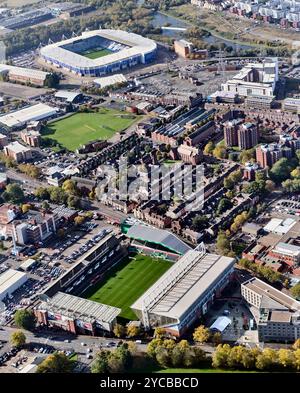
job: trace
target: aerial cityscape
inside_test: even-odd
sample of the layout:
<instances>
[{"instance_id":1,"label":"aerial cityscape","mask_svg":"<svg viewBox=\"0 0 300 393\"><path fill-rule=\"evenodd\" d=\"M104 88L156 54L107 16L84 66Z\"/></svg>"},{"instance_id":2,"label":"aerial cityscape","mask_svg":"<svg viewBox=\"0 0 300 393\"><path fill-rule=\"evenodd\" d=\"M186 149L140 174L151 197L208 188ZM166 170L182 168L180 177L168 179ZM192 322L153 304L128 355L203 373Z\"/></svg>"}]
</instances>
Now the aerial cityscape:
<instances>
[{"instance_id":1,"label":"aerial cityscape","mask_svg":"<svg viewBox=\"0 0 300 393\"><path fill-rule=\"evenodd\" d=\"M300 372L300 0L92 0L59 2L44 0L2 0L0 11L0 374L7 374L167 374Z\"/></svg>"}]
</instances>

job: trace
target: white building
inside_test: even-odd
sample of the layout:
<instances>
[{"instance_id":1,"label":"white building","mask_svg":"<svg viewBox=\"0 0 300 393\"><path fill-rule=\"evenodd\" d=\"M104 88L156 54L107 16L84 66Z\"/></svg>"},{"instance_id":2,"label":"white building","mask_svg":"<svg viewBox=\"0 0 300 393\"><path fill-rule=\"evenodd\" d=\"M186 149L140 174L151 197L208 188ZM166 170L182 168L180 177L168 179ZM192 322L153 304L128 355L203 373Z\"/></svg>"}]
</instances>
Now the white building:
<instances>
[{"instance_id":1,"label":"white building","mask_svg":"<svg viewBox=\"0 0 300 393\"><path fill-rule=\"evenodd\" d=\"M9 269L0 275L0 301L1 301L7 296L9 296L26 282L28 278L26 274L12 269Z\"/></svg>"},{"instance_id":2,"label":"white building","mask_svg":"<svg viewBox=\"0 0 300 393\"><path fill-rule=\"evenodd\" d=\"M25 126L28 122L37 120L41 120L49 118L56 115L58 111L58 109L42 103L34 105L10 113L0 117L0 123L6 127L10 129L19 128Z\"/></svg>"},{"instance_id":3,"label":"white building","mask_svg":"<svg viewBox=\"0 0 300 393\"><path fill-rule=\"evenodd\" d=\"M273 97L276 84L278 80L278 61L276 57L272 59L266 59L261 63L249 63L236 75L232 79L221 85L221 89L226 92L230 92L235 93L242 97L257 96L264 96Z\"/></svg>"}]
</instances>

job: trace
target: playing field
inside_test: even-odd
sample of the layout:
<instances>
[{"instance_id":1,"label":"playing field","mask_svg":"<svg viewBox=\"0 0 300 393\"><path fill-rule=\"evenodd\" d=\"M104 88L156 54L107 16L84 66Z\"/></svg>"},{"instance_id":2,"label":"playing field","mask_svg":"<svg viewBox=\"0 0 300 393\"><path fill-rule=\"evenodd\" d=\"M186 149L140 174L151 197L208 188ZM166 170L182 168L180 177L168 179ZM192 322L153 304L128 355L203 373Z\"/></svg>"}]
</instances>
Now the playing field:
<instances>
[{"instance_id":1,"label":"playing field","mask_svg":"<svg viewBox=\"0 0 300 393\"><path fill-rule=\"evenodd\" d=\"M100 139L105 140L109 139L118 131L124 130L136 120L135 116L113 110L106 109L102 108L101 112L89 113L77 113L73 115L49 124L43 131L43 136L54 140L61 146L71 151L75 151L79 146L96 139Z\"/></svg>"},{"instance_id":2,"label":"playing field","mask_svg":"<svg viewBox=\"0 0 300 393\"><path fill-rule=\"evenodd\" d=\"M113 52L107 49L105 49L99 48L101 49L96 49L83 52L82 55L90 59L94 59L109 55L109 54L113 54L111 53Z\"/></svg>"},{"instance_id":3,"label":"playing field","mask_svg":"<svg viewBox=\"0 0 300 393\"><path fill-rule=\"evenodd\" d=\"M139 254L137 254L125 260L114 270L113 269L103 282L98 283L95 287L90 289L85 295L86 298L102 303L121 308L122 310L120 317L136 321L137 317L129 307L172 265L172 262L154 258Z\"/></svg>"}]
</instances>

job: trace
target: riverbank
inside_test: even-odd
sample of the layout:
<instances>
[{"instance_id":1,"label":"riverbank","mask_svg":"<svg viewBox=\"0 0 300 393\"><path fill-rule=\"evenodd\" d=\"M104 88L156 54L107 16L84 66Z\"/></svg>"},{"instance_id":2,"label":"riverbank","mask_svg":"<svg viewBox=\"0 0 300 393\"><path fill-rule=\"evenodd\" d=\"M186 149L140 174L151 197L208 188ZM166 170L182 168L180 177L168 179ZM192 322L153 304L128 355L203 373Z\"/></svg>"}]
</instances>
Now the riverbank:
<instances>
[{"instance_id":1,"label":"riverbank","mask_svg":"<svg viewBox=\"0 0 300 393\"><path fill-rule=\"evenodd\" d=\"M223 42L227 45L237 45L242 49L249 49L264 50L271 49L278 50L285 49L288 45L282 43L279 45L272 45L265 43L260 43L254 42L254 39L248 37L250 28L255 28L252 21L242 20L234 20L236 27L232 33L233 21L228 20L222 13L210 11L200 12L200 9L190 4L185 4L183 5L171 8L167 11L159 11L160 14L186 24L187 27L198 27L210 33L214 40ZM232 37L230 35L243 35L249 38L243 40ZM203 19L203 23L201 23L201 16ZM223 31L218 30L222 27ZM198 12L194 12L196 8ZM210 26L215 24L215 27Z\"/></svg>"}]
</instances>

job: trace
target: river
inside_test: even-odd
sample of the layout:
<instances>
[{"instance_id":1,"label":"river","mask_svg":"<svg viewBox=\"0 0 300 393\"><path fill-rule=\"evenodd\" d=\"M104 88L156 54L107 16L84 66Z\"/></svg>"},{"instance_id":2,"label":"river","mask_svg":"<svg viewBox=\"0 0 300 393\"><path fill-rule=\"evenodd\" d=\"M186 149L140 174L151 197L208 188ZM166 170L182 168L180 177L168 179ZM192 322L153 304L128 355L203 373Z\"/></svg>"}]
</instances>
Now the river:
<instances>
[{"instance_id":1,"label":"river","mask_svg":"<svg viewBox=\"0 0 300 393\"><path fill-rule=\"evenodd\" d=\"M191 25L181 20L161 13L161 12L157 11L154 16L153 23L154 27L166 27L164 26L172 27L187 28ZM228 46L235 46L241 49L251 49L252 47L248 45L237 44L228 40L221 38L217 37L212 34L211 36L201 38L205 41L210 44L215 44L224 43ZM162 30L162 35L163 35L177 39L183 37L185 31L167 30ZM142 1L144 0L139 0Z\"/></svg>"}]
</instances>

